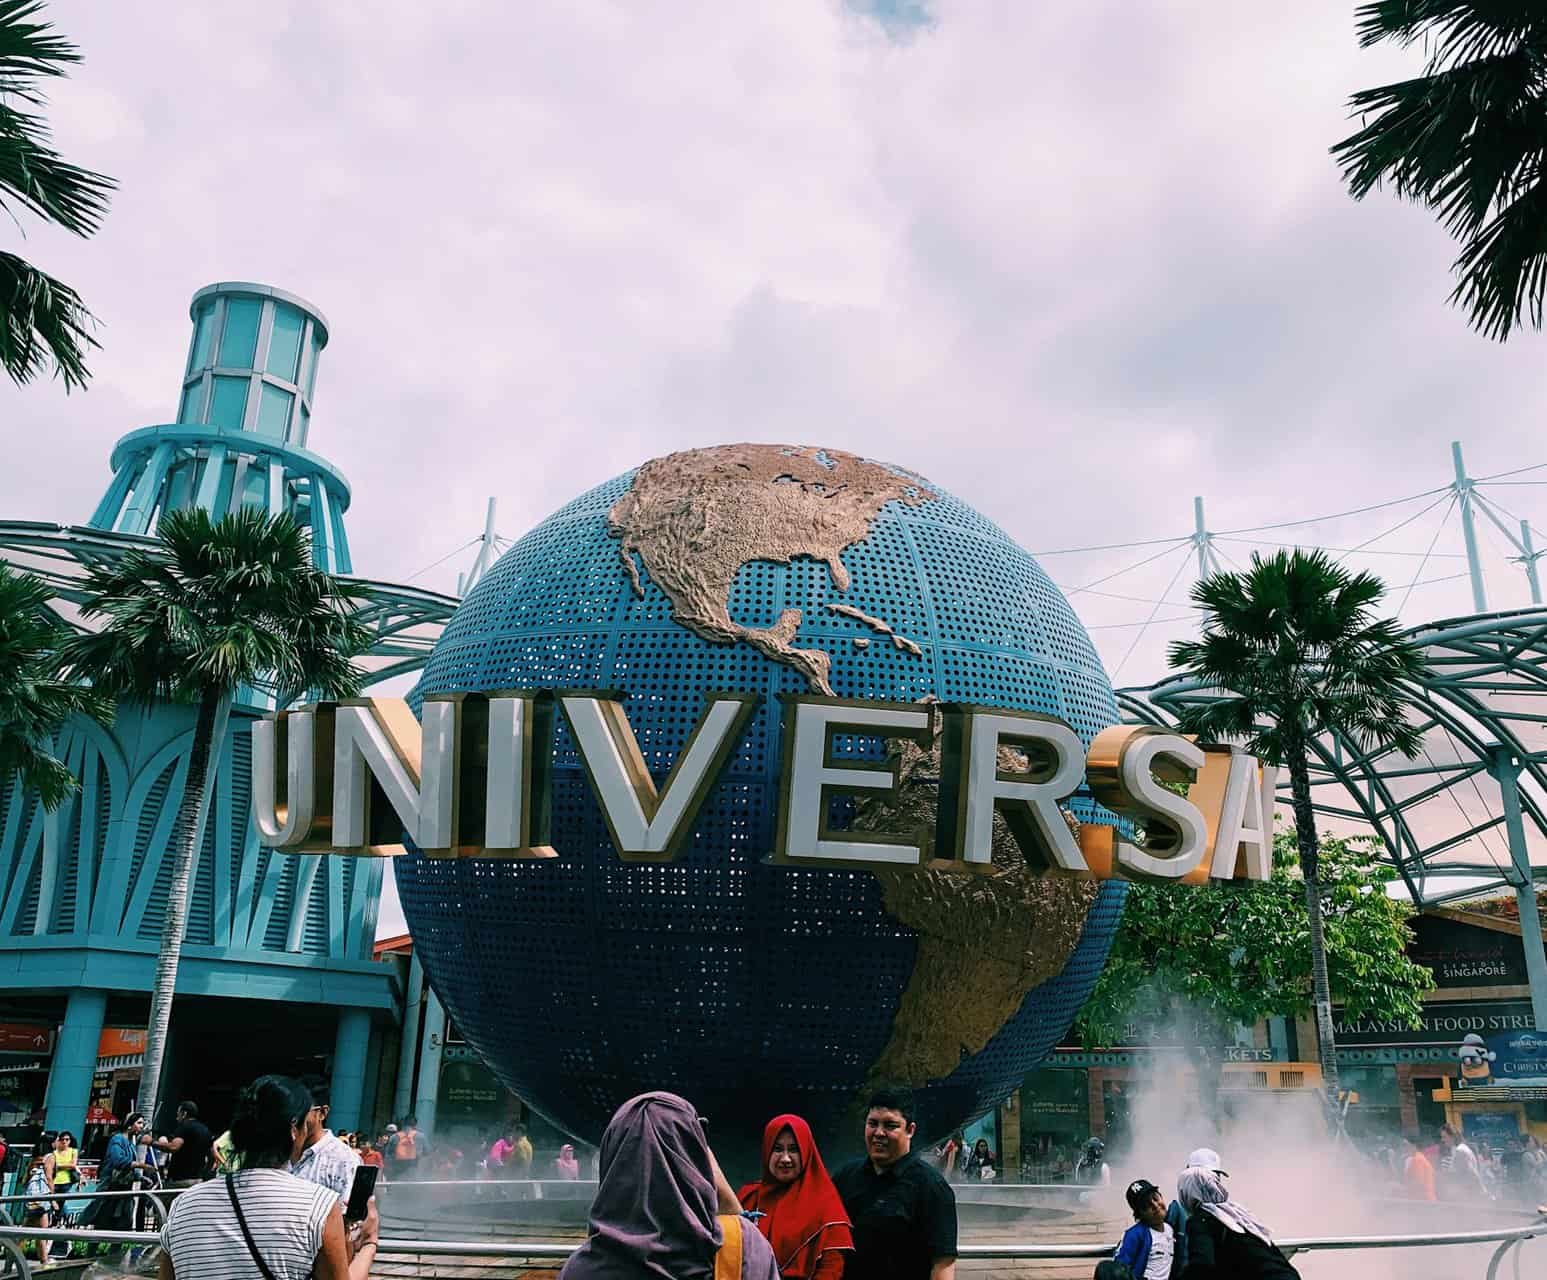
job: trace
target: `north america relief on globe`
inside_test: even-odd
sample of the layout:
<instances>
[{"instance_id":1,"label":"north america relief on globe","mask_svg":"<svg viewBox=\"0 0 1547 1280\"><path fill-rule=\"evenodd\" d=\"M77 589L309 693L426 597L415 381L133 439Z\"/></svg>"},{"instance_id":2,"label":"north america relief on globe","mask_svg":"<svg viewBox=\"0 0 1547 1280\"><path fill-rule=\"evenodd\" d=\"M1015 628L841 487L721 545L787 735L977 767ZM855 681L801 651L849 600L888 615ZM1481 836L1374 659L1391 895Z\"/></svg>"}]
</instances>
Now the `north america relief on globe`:
<instances>
[{"instance_id":1,"label":"north america relief on globe","mask_svg":"<svg viewBox=\"0 0 1547 1280\"><path fill-rule=\"evenodd\" d=\"M743 641L802 675L813 692L829 694L830 654L819 648L797 648L793 642L803 619L800 609L784 609L770 628L740 626L730 618L730 591L741 567L755 560L785 564L802 555L826 565L834 592L848 592L852 581L840 554L869 535L873 521L889 501L918 507L934 495L925 483L881 465L835 450L738 444L674 454L645 464L609 513L609 528L621 538L623 563L637 596L644 592L632 555L637 552L652 578L672 601L675 620L711 641ZM857 619L888 635L896 634L884 620L871 618L847 603L827 603L828 609ZM921 657L918 645L909 642L900 646Z\"/></svg>"},{"instance_id":2,"label":"north america relief on globe","mask_svg":"<svg viewBox=\"0 0 1547 1280\"><path fill-rule=\"evenodd\" d=\"M769 1114L796 1109L835 1147L852 1146L851 1111L864 1089L885 1078L917 1088L924 1134L940 1134L1007 1097L1064 1033L1100 972L1122 904L1121 884L1042 879L1029 872L1007 828L997 819L992 874L770 866L780 753L780 693L819 693L876 702L959 701L1036 711L1068 720L1086 742L1118 717L1112 690L1079 620L1036 562L978 513L914 473L832 449L738 444L668 455L580 496L520 539L465 599L437 644L415 693L545 687L624 690L628 718L658 786L691 733L708 690L758 694L757 711L675 862L647 864L619 860L564 727L555 732L551 840L560 857L539 862L403 857L394 866L417 952L457 1028L528 1104L582 1139L594 1140L616 1104L644 1089L671 1088L691 1098L733 1145L750 1148ZM939 750L855 736L840 748L855 758L901 757L898 792L834 814L866 830L905 829L934 814ZM1071 825L1103 814L1083 790L1067 802Z\"/></svg>"}]
</instances>

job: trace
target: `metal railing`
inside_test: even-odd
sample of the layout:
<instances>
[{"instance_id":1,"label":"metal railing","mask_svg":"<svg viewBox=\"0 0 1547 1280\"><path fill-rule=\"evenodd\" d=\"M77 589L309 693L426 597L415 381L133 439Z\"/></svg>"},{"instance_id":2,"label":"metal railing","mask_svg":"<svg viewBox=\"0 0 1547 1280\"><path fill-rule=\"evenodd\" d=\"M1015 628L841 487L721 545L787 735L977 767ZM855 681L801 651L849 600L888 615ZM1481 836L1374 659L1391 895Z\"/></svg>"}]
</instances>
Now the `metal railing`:
<instances>
[{"instance_id":1,"label":"metal railing","mask_svg":"<svg viewBox=\"0 0 1547 1280\"><path fill-rule=\"evenodd\" d=\"M1486 1280L1497 1280L1501 1263L1513 1254L1514 1274L1519 1277L1519 1249L1528 1240L1547 1237L1547 1215L1521 1226L1478 1231L1405 1235L1294 1238L1277 1241L1287 1256L1314 1252L1495 1245L1486 1273ZM576 1250L580 1242L514 1242L413 1240L384 1238L378 1242L378 1256L454 1257L533 1261L563 1260ZM21 1241L63 1241L148 1247L160 1244L158 1233L35 1228L0 1226L0 1257L8 1265L0 1274L8 1280L34 1280L32 1266L19 1247ZM1067 1244L1024 1242L959 1246L958 1257L963 1260L1099 1260L1112 1257L1111 1243Z\"/></svg>"},{"instance_id":2,"label":"metal railing","mask_svg":"<svg viewBox=\"0 0 1547 1280\"><path fill-rule=\"evenodd\" d=\"M15 1204L46 1203L49 1207L48 1212L53 1213L56 1205L63 1202L67 1216L72 1213L70 1206L83 1201L89 1202L119 1198L147 1199L158 1224L164 1224L167 1214L166 1199L176 1195L187 1188L152 1189L147 1187L119 1190L92 1190L58 1194L51 1193L37 1194L18 1193L0 1196L0 1225L15 1225L13 1212L6 1207Z\"/></svg>"}]
</instances>

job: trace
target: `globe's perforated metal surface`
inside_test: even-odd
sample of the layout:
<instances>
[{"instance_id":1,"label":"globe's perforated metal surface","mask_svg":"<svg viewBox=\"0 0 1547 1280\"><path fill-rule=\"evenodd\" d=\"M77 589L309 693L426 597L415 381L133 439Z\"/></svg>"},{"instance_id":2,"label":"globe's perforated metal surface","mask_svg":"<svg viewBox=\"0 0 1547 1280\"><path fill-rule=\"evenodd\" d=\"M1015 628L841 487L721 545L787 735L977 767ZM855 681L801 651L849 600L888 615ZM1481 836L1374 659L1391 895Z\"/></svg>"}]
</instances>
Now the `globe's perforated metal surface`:
<instances>
[{"instance_id":1,"label":"globe's perforated metal surface","mask_svg":"<svg viewBox=\"0 0 1547 1280\"><path fill-rule=\"evenodd\" d=\"M424 672L417 692L539 687L620 688L647 763L660 783L697 720L704 690L756 691L765 699L700 815L690 846L673 865L628 864L617 859L562 724L555 739L554 860L531 862L396 860L397 880L418 953L454 1021L511 1088L568 1131L593 1141L618 1103L644 1089L671 1088L693 1099L723 1139L751 1143L768 1115L795 1109L833 1143L888 1036L918 948L914 933L889 917L870 873L763 866L771 844L780 753L777 693L804 690L796 673L741 644L709 644L671 620L671 604L643 571L644 598L634 597L606 516L633 478L625 474L565 506L512 547L454 614ZM925 696L1040 711L1066 718L1086 740L1118 717L1113 691L1075 614L1035 561L972 509L942 493L916 508L893 502L875 520L869 537L842 554L853 584L841 595L817 561L745 564L735 581L730 614L741 625L769 627L787 607L803 611L797 645L828 650L835 694L870 700L913 701ZM1124 890L1104 887L1065 972L1036 989L984 1049L920 1092L922 1131L937 1134L1005 1098L1065 1031L1104 963ZM922 646L915 657L860 622L825 608L833 600L856 606ZM1089 797L1075 797L1075 812L1095 816ZM847 749L871 754L879 744L855 740Z\"/></svg>"}]
</instances>

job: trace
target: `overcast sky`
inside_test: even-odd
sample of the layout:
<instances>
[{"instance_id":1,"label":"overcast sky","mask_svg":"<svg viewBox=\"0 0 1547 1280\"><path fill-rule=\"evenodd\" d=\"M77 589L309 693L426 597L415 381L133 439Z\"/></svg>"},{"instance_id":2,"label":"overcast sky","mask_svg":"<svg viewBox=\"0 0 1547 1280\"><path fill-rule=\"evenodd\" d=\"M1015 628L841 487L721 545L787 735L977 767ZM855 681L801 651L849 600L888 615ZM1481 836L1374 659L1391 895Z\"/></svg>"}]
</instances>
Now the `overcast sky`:
<instances>
[{"instance_id":1,"label":"overcast sky","mask_svg":"<svg viewBox=\"0 0 1547 1280\"><path fill-rule=\"evenodd\" d=\"M638 2L163 0L155 6L56 0L49 13L86 56L49 113L67 157L113 174L122 185L101 233L84 243L35 225L0 227L0 241L77 286L103 321L90 392L0 385L0 516L84 523L107 481L110 446L124 432L174 416L193 291L217 279L268 282L310 298L331 320L310 441L353 481L349 527L359 573L401 580L477 535L492 493L502 534L515 537L582 489L669 450L745 439L831 445L909 466L973 503L1033 551L1187 534L1198 493L1215 528L1237 529L1360 506L1446 484L1451 439L1464 439L1474 475L1547 461L1540 432L1544 338L1528 333L1501 347L1473 334L1446 301L1455 249L1426 213L1383 195L1352 203L1326 150L1347 131L1347 94L1416 69L1418 56L1357 49L1351 0L1260 5L782 0L772 4ZM1074 597L1119 684L1157 678L1178 617L1190 576L1177 552L1099 588L1141 598ZM1420 555L1363 561L1405 587L1459 572L1454 518L1420 571ZM1348 547L1421 509L1421 503L1289 534ZM1060 583L1083 586L1149 553L1126 551L1045 560ZM1416 586L1402 612L1412 623L1471 609L1462 582ZM1494 606L1525 603L1523 582L1489 532ZM1422 553L1435 536L1443 504L1380 546ZM1538 486L1497 490L1509 508L1547 521ZM448 590L471 553L417 580Z\"/></svg>"}]
</instances>

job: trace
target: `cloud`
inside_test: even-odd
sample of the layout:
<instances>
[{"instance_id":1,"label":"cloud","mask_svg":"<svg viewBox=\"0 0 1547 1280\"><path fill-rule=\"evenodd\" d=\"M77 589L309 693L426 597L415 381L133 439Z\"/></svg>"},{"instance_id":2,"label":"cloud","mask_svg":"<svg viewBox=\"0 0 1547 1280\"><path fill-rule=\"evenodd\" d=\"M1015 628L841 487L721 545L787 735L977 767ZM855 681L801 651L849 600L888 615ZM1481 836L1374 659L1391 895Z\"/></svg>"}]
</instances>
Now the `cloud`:
<instances>
[{"instance_id":1,"label":"cloud","mask_svg":"<svg viewBox=\"0 0 1547 1280\"><path fill-rule=\"evenodd\" d=\"M1324 0L1284 9L799 0L777 5L577 3L515 8L488 0L248 7L168 0L151 25L132 7L69 1L49 8L86 60L56 91L52 116L65 154L121 180L112 214L89 243L34 227L22 250L81 290L104 322L90 393L0 387L0 514L81 522L107 485L110 446L123 432L173 415L193 290L214 280L254 278L310 297L331 319L312 440L354 483L350 535L360 572L403 579L478 533L489 494L514 537L584 488L670 449L741 439L810 441L854 449L909 466L973 502L1034 551L1187 534L1198 493L1215 528L1239 528L1354 507L1446 483L1449 440L1463 437L1479 474L1537 462L1543 394L1535 334L1499 347L1475 336L1445 303L1454 248L1428 215L1381 194L1354 205L1326 151L1345 131L1348 93L1413 69L1415 56L1357 50L1348 4ZM1151 606L1081 594L1076 601L1115 668ZM1141 558L1141 550L1048 560L1058 580L1077 587ZM1158 677L1173 624L1148 628L1120 673L1124 682ZM1184 552L1112 581L1111 591L1153 599L1187 556ZM1417 588L1408 620L1469 609L1464 583ZM1376 516L1294 532L1341 546L1380 531ZM1489 579L1499 603L1523 602L1522 577L1494 546ZM1394 544L1421 554L1434 525L1418 521ZM1419 558L1379 562L1405 589ZM422 580L449 589L456 560ZM1541 510L1528 487L1499 496Z\"/></svg>"}]
</instances>

